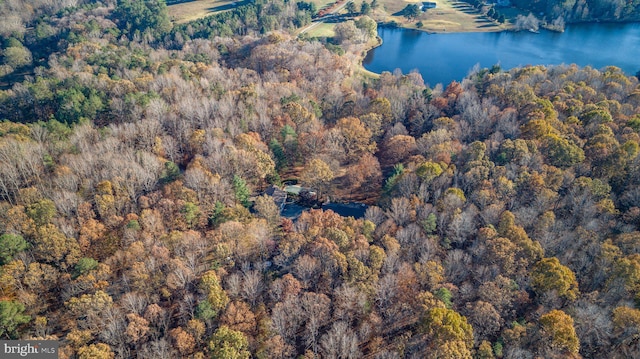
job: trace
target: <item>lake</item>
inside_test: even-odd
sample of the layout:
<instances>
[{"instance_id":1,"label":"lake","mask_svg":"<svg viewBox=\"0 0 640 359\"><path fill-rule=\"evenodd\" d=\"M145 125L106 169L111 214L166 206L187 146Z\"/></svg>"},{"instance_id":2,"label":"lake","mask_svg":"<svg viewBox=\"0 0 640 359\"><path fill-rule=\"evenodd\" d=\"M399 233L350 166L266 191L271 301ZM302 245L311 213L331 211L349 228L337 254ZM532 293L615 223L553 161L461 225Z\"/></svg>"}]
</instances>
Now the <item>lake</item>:
<instances>
[{"instance_id":1,"label":"lake","mask_svg":"<svg viewBox=\"0 0 640 359\"><path fill-rule=\"evenodd\" d=\"M404 74L417 69L426 83L433 87L437 83L447 84L454 80L459 81L466 77L471 69L477 64L487 69L497 63L504 69L527 65L554 65L575 63L581 66L589 65L598 69L611 65L617 66L630 75L634 75L640 68L640 23L619 24L609 23L593 23L568 25L564 33L553 32L540 29L540 33L514 32L429 34L425 32L398 28L380 27L377 32L383 41L383 45L369 52L363 62L365 69L378 73L400 69Z\"/></svg>"}]
</instances>

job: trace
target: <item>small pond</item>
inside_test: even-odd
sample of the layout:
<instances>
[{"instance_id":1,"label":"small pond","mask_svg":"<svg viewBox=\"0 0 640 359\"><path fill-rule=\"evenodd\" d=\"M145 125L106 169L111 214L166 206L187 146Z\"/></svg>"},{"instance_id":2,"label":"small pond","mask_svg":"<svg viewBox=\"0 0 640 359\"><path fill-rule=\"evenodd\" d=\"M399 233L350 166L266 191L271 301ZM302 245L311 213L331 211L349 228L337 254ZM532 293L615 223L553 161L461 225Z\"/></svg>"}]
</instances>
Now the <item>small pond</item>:
<instances>
[{"instance_id":1,"label":"small pond","mask_svg":"<svg viewBox=\"0 0 640 359\"><path fill-rule=\"evenodd\" d=\"M361 203L329 203L321 206L322 210L330 210L344 217L353 217L357 219L363 218L368 206ZM294 203L289 203L284 206L280 216L291 219L297 219L301 214L303 212L311 208Z\"/></svg>"}]
</instances>

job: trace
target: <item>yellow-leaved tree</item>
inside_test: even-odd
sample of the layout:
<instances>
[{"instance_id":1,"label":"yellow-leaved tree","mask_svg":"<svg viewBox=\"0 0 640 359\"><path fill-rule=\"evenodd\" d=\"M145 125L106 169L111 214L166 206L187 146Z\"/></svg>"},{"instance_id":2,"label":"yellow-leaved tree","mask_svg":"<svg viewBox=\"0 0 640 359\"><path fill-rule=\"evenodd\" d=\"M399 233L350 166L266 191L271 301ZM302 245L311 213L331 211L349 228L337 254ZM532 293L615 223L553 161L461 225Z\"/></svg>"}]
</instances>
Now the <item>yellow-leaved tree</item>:
<instances>
[{"instance_id":1,"label":"yellow-leaved tree","mask_svg":"<svg viewBox=\"0 0 640 359\"><path fill-rule=\"evenodd\" d=\"M329 183L335 176L329 165L321 159L315 158L308 162L308 163L304 168L300 176L303 183L318 191L318 197L320 197L321 192L327 190Z\"/></svg>"},{"instance_id":2,"label":"yellow-leaved tree","mask_svg":"<svg viewBox=\"0 0 640 359\"><path fill-rule=\"evenodd\" d=\"M560 355L566 358L577 358L580 346L579 339L575 331L573 318L560 310L553 310L548 313L540 317L539 323L540 327L540 332L542 336L542 344L541 351L546 351L545 356L556 357Z\"/></svg>"},{"instance_id":3,"label":"yellow-leaved tree","mask_svg":"<svg viewBox=\"0 0 640 359\"><path fill-rule=\"evenodd\" d=\"M531 284L534 290L539 296L546 295L556 295L563 299L572 301L576 299L579 293L577 281L575 275L571 269L561 264L555 256L550 258L544 258L534 265L531 277Z\"/></svg>"},{"instance_id":4,"label":"yellow-leaved tree","mask_svg":"<svg viewBox=\"0 0 640 359\"><path fill-rule=\"evenodd\" d=\"M468 324L466 318L453 310L441 307L435 307L426 311L421 319L420 327L422 332L426 334L429 339L431 349L427 355L430 358L447 359L472 359L471 350L473 346L473 333L472 326Z\"/></svg>"}]
</instances>

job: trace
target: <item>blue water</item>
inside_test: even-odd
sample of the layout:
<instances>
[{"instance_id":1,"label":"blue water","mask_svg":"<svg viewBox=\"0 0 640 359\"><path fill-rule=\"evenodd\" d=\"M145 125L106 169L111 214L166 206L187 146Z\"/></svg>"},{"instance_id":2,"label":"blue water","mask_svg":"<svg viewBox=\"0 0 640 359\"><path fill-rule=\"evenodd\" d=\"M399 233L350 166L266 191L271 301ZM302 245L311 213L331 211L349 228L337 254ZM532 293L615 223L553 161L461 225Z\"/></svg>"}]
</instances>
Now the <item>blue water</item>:
<instances>
[{"instance_id":1,"label":"blue water","mask_svg":"<svg viewBox=\"0 0 640 359\"><path fill-rule=\"evenodd\" d=\"M581 66L590 66L598 69L610 65L619 67L629 75L633 75L640 70L640 24L636 23L622 24L596 23L569 25L563 33L541 30L540 33L522 32L429 34L420 31L397 28L381 27L377 32L384 42L381 46L369 52L363 63L366 69L374 72L393 71L398 67L404 74L417 69L425 81L432 86L438 83L447 84L454 80L459 81L466 77L475 64L487 69L498 63L504 70L525 65L554 65L575 63Z\"/></svg>"},{"instance_id":2,"label":"blue water","mask_svg":"<svg viewBox=\"0 0 640 359\"><path fill-rule=\"evenodd\" d=\"M329 203L321 206L322 210L330 210L344 217L353 217L357 219L364 217L365 212L367 208L367 205L359 203ZM294 203L284 205L284 208L280 215L286 218L295 219L300 216L301 213L309 209L309 207L305 207Z\"/></svg>"},{"instance_id":3,"label":"blue water","mask_svg":"<svg viewBox=\"0 0 640 359\"><path fill-rule=\"evenodd\" d=\"M344 217L349 217L349 216L353 217L357 219L364 217L367 207L366 205L359 203L347 203L343 204L339 203L329 203L322 206L322 210L331 210L336 213Z\"/></svg>"}]
</instances>

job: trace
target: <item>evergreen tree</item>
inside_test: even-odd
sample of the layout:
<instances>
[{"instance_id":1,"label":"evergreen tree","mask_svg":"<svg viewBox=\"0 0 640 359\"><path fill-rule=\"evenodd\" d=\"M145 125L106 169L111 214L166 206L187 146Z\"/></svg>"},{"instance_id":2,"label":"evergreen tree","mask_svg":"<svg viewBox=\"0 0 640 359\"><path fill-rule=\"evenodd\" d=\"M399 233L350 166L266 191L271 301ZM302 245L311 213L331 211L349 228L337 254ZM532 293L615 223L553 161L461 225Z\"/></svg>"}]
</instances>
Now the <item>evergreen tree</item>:
<instances>
[{"instance_id":1,"label":"evergreen tree","mask_svg":"<svg viewBox=\"0 0 640 359\"><path fill-rule=\"evenodd\" d=\"M28 248L28 244L21 235L10 234L8 233L0 236L0 265L8 263L13 259L14 255Z\"/></svg>"},{"instance_id":2,"label":"evergreen tree","mask_svg":"<svg viewBox=\"0 0 640 359\"><path fill-rule=\"evenodd\" d=\"M17 339L17 328L21 325L29 322L31 318L28 316L23 314L25 307L19 302L3 300L4 301L0 301L0 338L7 339Z\"/></svg>"},{"instance_id":3,"label":"evergreen tree","mask_svg":"<svg viewBox=\"0 0 640 359\"><path fill-rule=\"evenodd\" d=\"M246 207L249 207L250 205L249 199L250 193L245 180L238 176L234 175L232 183L233 185L236 201Z\"/></svg>"},{"instance_id":4,"label":"evergreen tree","mask_svg":"<svg viewBox=\"0 0 640 359\"><path fill-rule=\"evenodd\" d=\"M360 13L363 15L368 15L371 13L372 9L371 5L365 1L363 1L361 5Z\"/></svg>"},{"instance_id":5,"label":"evergreen tree","mask_svg":"<svg viewBox=\"0 0 640 359\"><path fill-rule=\"evenodd\" d=\"M119 0L117 5L113 13L113 16L119 26L127 35L131 40L135 34L141 35L148 34L156 38L168 32L171 28L171 23L169 18L165 1L161 0Z\"/></svg>"}]
</instances>

